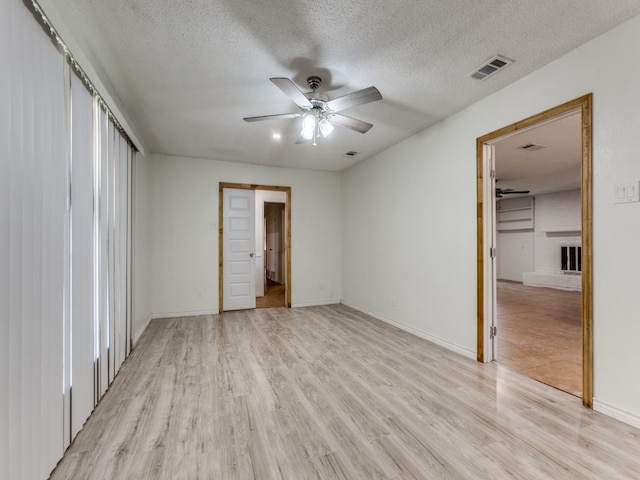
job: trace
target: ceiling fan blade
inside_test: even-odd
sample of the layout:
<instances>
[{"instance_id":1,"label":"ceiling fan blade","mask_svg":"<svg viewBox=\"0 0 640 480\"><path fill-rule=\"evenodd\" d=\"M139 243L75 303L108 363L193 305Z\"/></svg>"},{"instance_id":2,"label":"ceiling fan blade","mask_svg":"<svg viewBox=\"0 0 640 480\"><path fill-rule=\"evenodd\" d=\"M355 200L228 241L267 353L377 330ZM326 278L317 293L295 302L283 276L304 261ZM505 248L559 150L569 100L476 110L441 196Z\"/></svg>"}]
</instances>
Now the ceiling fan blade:
<instances>
[{"instance_id":1,"label":"ceiling fan blade","mask_svg":"<svg viewBox=\"0 0 640 480\"><path fill-rule=\"evenodd\" d=\"M269 78L273 83L301 108L312 108L313 106L307 97L296 86L290 79L286 78Z\"/></svg>"},{"instance_id":2,"label":"ceiling fan blade","mask_svg":"<svg viewBox=\"0 0 640 480\"><path fill-rule=\"evenodd\" d=\"M350 93L327 102L327 107L333 111L340 111L356 105L364 104L382 99L382 96L376 87L372 86L355 92Z\"/></svg>"},{"instance_id":3,"label":"ceiling fan blade","mask_svg":"<svg viewBox=\"0 0 640 480\"><path fill-rule=\"evenodd\" d=\"M302 115L299 113L288 113L284 114L280 114L260 116L248 117L243 118L244 121L249 122L253 122L267 120L277 119L292 118L296 118Z\"/></svg>"},{"instance_id":4,"label":"ceiling fan blade","mask_svg":"<svg viewBox=\"0 0 640 480\"><path fill-rule=\"evenodd\" d=\"M527 194L531 192L528 190L516 190L507 188L503 189L503 188L498 187L495 189L496 193L496 198L501 198L505 195L514 194Z\"/></svg>"},{"instance_id":5,"label":"ceiling fan blade","mask_svg":"<svg viewBox=\"0 0 640 480\"><path fill-rule=\"evenodd\" d=\"M528 190L519 190L521 191L509 189L506 189L501 191L502 194L526 194L531 192Z\"/></svg>"},{"instance_id":6,"label":"ceiling fan blade","mask_svg":"<svg viewBox=\"0 0 640 480\"><path fill-rule=\"evenodd\" d=\"M373 126L372 124L359 120L340 114L332 114L329 118L330 122L336 125L342 126L363 134L370 130Z\"/></svg>"}]
</instances>

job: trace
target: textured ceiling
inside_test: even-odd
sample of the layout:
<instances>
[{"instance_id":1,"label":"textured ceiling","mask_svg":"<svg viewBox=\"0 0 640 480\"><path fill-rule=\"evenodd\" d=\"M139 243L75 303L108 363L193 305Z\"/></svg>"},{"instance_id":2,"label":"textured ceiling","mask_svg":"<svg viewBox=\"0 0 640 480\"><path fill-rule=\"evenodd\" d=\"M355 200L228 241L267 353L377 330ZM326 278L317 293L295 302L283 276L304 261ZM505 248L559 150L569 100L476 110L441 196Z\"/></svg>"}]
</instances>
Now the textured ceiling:
<instances>
[{"instance_id":1,"label":"textured ceiling","mask_svg":"<svg viewBox=\"0 0 640 480\"><path fill-rule=\"evenodd\" d=\"M97 70L151 152L155 153L282 166L339 171L422 130L546 64L640 12L639 0L482 0L374 0L357 2L344 0L277 0L268 2L240 0L51 0L88 56L99 63ZM242 117L298 111L294 103L270 82L269 77L289 77L304 91L306 77L317 74L324 80L321 89L332 98L375 84L384 100L348 109L343 113L375 124L366 135L339 128L316 146L294 144L299 131L298 118L254 123L243 122ZM466 75L496 53L515 60L514 64L484 81L473 80ZM343 156L349 150L359 152L353 159ZM283 136L278 142L271 138L276 132Z\"/></svg>"}]
</instances>

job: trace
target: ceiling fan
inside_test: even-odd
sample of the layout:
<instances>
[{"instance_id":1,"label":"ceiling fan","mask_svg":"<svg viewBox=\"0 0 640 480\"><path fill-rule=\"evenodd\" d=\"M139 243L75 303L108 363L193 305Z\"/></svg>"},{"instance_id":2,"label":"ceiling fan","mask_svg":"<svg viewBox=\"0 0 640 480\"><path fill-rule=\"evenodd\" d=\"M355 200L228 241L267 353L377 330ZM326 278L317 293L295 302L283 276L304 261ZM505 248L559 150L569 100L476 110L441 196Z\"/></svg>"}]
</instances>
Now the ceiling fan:
<instances>
[{"instance_id":1,"label":"ceiling fan","mask_svg":"<svg viewBox=\"0 0 640 480\"><path fill-rule=\"evenodd\" d=\"M531 192L528 190L518 190L510 189L508 188L504 189L497 187L496 188L496 198L501 198L505 195L514 194L527 194Z\"/></svg>"},{"instance_id":2,"label":"ceiling fan","mask_svg":"<svg viewBox=\"0 0 640 480\"><path fill-rule=\"evenodd\" d=\"M338 113L353 106L368 103L382 99L381 93L373 86L329 100L328 96L316 91L320 86L322 82L321 78L317 76L309 76L306 83L312 92L304 93L288 78L271 78L269 79L299 107L300 112L250 117L245 117L244 121L251 122L275 119L303 117L302 130L296 142L298 144L312 141L315 146L319 135L326 137L333 131L334 125L345 127L360 133L365 133L372 128L372 124Z\"/></svg>"}]
</instances>

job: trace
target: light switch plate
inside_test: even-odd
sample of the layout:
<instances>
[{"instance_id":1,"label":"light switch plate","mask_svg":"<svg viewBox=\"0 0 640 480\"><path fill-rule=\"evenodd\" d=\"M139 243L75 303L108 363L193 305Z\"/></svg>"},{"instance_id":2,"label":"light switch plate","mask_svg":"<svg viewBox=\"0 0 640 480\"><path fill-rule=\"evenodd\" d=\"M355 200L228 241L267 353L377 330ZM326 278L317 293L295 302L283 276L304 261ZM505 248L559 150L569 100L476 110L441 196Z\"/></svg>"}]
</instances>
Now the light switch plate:
<instances>
[{"instance_id":1,"label":"light switch plate","mask_svg":"<svg viewBox=\"0 0 640 480\"><path fill-rule=\"evenodd\" d=\"M619 184L615 186L614 191L614 203L618 204L621 203L625 203L640 202L640 191L639 193L640 182L631 183Z\"/></svg>"}]
</instances>

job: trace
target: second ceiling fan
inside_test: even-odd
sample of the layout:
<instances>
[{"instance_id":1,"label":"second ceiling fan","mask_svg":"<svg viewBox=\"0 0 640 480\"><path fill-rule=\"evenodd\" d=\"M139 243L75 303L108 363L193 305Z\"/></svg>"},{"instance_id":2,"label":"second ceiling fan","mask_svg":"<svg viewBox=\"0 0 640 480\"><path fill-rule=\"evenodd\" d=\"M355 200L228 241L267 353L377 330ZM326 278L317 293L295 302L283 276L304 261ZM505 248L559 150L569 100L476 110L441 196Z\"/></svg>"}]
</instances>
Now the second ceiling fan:
<instances>
[{"instance_id":1,"label":"second ceiling fan","mask_svg":"<svg viewBox=\"0 0 640 480\"><path fill-rule=\"evenodd\" d=\"M528 190L517 190L506 188L505 189L496 187L495 192L496 190L496 198L501 198L505 195L522 194L527 194L531 192Z\"/></svg>"},{"instance_id":2,"label":"second ceiling fan","mask_svg":"<svg viewBox=\"0 0 640 480\"><path fill-rule=\"evenodd\" d=\"M289 78L269 78L273 83L282 91L300 108L300 112L249 117L245 117L244 121L251 122L275 119L303 117L302 129L296 143L306 143L312 141L315 146L317 138L321 135L325 136L329 135L333 129L334 125L345 127L360 133L365 133L371 129L372 124L344 115L338 112L357 105L368 103L382 99L381 95L377 88L373 86L344 95L331 100L325 95L316 91L320 86L322 82L321 78L317 76L312 76L307 78L307 85L312 91L304 94Z\"/></svg>"}]
</instances>

